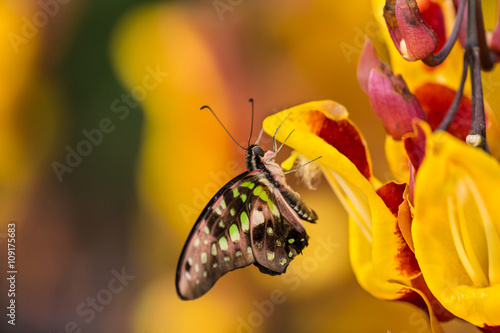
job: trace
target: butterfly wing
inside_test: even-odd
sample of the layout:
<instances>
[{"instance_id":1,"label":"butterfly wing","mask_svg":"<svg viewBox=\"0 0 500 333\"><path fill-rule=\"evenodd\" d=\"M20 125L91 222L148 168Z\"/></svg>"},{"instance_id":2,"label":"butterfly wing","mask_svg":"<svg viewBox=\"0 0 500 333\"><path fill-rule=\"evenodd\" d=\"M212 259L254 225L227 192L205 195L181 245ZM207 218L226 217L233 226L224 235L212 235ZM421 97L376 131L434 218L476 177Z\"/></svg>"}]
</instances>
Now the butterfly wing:
<instances>
[{"instance_id":1,"label":"butterfly wing","mask_svg":"<svg viewBox=\"0 0 500 333\"><path fill-rule=\"evenodd\" d=\"M227 183L209 202L195 224L185 245L177 266L176 285L178 295L183 299L196 299L206 293L218 279L228 272L254 263L263 273L274 275L284 273L289 263L307 244L308 237L297 213L291 208L278 189L267 178L262 169L244 173Z\"/></svg>"},{"instance_id":2,"label":"butterfly wing","mask_svg":"<svg viewBox=\"0 0 500 333\"><path fill-rule=\"evenodd\" d=\"M284 273L289 264L297 254L301 253L303 249L308 245L308 237L300 218L294 210L288 205L280 191L265 178L261 178L258 183L253 192L254 198L251 216L252 225L251 230L251 236L253 252L255 259L255 264L261 272L272 275L276 275Z\"/></svg>"},{"instance_id":3,"label":"butterfly wing","mask_svg":"<svg viewBox=\"0 0 500 333\"><path fill-rule=\"evenodd\" d=\"M250 236L250 215L253 184L263 175L251 174L245 172L227 183L212 199L207 205L196 222L189 236L179 260L176 277L176 286L178 295L183 299L196 299L208 291L222 275L232 270L247 266L255 261L252 250Z\"/></svg>"}]
</instances>

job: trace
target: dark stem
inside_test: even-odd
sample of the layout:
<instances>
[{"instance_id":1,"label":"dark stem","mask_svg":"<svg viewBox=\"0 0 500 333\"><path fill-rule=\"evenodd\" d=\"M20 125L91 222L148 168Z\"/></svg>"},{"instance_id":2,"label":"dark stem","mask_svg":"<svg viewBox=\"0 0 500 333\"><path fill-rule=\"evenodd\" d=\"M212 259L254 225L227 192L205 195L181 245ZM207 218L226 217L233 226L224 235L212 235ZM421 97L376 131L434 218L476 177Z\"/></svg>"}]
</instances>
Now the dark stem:
<instances>
[{"instance_id":1,"label":"dark stem","mask_svg":"<svg viewBox=\"0 0 500 333\"><path fill-rule=\"evenodd\" d=\"M457 91L453 101L445 117L440 124L437 130L447 130L454 118L460 104L466 79L467 78L469 63L468 58L468 54L465 54L464 57L463 68L461 80L460 85Z\"/></svg>"},{"instance_id":2,"label":"dark stem","mask_svg":"<svg viewBox=\"0 0 500 333\"><path fill-rule=\"evenodd\" d=\"M476 147L480 147L487 151L486 138L486 133L485 116L483 94L481 79L481 70L480 51L478 43L478 39L477 20L476 9L481 6L476 6L476 2L481 0L469 0L468 13L467 38L465 52L469 59L471 74L472 94L472 121L471 130L467 138L467 143Z\"/></svg>"},{"instance_id":3,"label":"dark stem","mask_svg":"<svg viewBox=\"0 0 500 333\"><path fill-rule=\"evenodd\" d=\"M484 26L484 22L482 10L482 5L480 0L476 0L476 17L477 37L478 47L479 45L480 56L481 68L486 71L493 69L496 59L496 53L488 48L486 38L486 34Z\"/></svg>"},{"instance_id":4,"label":"dark stem","mask_svg":"<svg viewBox=\"0 0 500 333\"><path fill-rule=\"evenodd\" d=\"M463 19L466 5L466 0L460 0L457 12L456 20L453 29L443 47L438 54L432 54L422 60L425 64L432 67L436 66L440 64L444 61L451 51L457 39Z\"/></svg>"}]
</instances>

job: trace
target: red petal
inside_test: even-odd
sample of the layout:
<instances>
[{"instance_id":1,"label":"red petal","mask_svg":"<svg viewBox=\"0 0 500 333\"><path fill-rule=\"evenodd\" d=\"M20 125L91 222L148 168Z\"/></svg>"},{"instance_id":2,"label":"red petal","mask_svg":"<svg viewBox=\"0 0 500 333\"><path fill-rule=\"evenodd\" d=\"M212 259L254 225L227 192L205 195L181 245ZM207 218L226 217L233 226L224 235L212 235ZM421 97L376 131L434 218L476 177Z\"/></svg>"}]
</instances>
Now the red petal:
<instances>
[{"instance_id":1,"label":"red petal","mask_svg":"<svg viewBox=\"0 0 500 333\"><path fill-rule=\"evenodd\" d=\"M415 126L415 132L409 135L405 136L404 143L405 149L412 165L415 169L415 173L420 166L425 156L426 134L424 130L417 124Z\"/></svg>"},{"instance_id":2,"label":"red petal","mask_svg":"<svg viewBox=\"0 0 500 333\"><path fill-rule=\"evenodd\" d=\"M439 52L444 45L446 41L446 37L445 22L443 14L440 5L437 4L428 0L419 1L418 6L423 20L435 33L438 41L438 45L435 52Z\"/></svg>"},{"instance_id":3,"label":"red petal","mask_svg":"<svg viewBox=\"0 0 500 333\"><path fill-rule=\"evenodd\" d=\"M484 333L500 333L500 326L490 326L486 325L483 327L478 329L480 330Z\"/></svg>"},{"instance_id":4,"label":"red petal","mask_svg":"<svg viewBox=\"0 0 500 333\"><path fill-rule=\"evenodd\" d=\"M326 142L332 146L351 161L365 178L370 179L371 177L371 168L368 159L365 144L356 127L347 119L332 120L328 118L320 111L311 110L307 121L311 128L311 132L322 138Z\"/></svg>"},{"instance_id":5,"label":"red petal","mask_svg":"<svg viewBox=\"0 0 500 333\"><path fill-rule=\"evenodd\" d=\"M448 321L456 317L448 311L444 307L435 297L430 291L422 275L421 275L413 280L412 281L412 286L417 289L421 291L426 297L431 305L433 313L439 321L443 322ZM411 303L415 305L424 311L428 313L429 309L424 301L421 296L415 293L411 293L406 295L400 300L405 301Z\"/></svg>"},{"instance_id":6,"label":"red petal","mask_svg":"<svg viewBox=\"0 0 500 333\"><path fill-rule=\"evenodd\" d=\"M422 107L427 114L427 121L433 130L435 130L444 118L455 96L455 90L454 90L442 85L434 83L427 83L415 89L415 95L418 99ZM450 125L447 131L456 137L464 141L471 129L472 110L472 101L467 97L463 96L460 103L459 108L454 119Z\"/></svg>"},{"instance_id":7,"label":"red petal","mask_svg":"<svg viewBox=\"0 0 500 333\"><path fill-rule=\"evenodd\" d=\"M406 276L413 276L420 273L420 268L413 252L410 248L402 234L397 219L395 219L394 234L398 236L398 245L397 263L400 265L396 268ZM399 207L404 201L404 197L403 195L407 184L398 184L390 181L389 183L385 184L377 190L377 194L381 197L384 202L396 218L398 217Z\"/></svg>"},{"instance_id":8,"label":"red petal","mask_svg":"<svg viewBox=\"0 0 500 333\"><path fill-rule=\"evenodd\" d=\"M398 207L403 203L404 199L403 195L407 184L398 184L394 182L390 182L385 184L376 191L377 193L382 199L393 215L396 217L398 216Z\"/></svg>"}]
</instances>

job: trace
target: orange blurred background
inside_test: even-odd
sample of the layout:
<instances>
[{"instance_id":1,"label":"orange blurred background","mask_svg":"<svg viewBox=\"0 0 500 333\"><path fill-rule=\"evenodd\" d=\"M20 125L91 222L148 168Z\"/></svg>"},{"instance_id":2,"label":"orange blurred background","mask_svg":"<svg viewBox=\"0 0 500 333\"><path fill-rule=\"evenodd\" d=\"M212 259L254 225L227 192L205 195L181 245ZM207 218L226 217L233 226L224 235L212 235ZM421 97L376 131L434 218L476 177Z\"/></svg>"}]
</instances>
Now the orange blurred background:
<instances>
[{"instance_id":1,"label":"orange blurred background","mask_svg":"<svg viewBox=\"0 0 500 333\"><path fill-rule=\"evenodd\" d=\"M265 116L300 103L329 98L345 105L367 141L373 161L374 174L384 182L390 179L383 152L384 132L357 83L355 71L365 34L375 39L378 30L368 1L246 1L242 0L186 1L162 1L0 0L0 30L3 37L0 52L0 219L1 268L7 267L7 224L16 223L16 326L8 325L5 314L1 314L0 332L326 332L428 332L425 315L409 304L377 300L359 287L349 265L346 215L325 181L314 191L307 189L293 173L287 176L288 182L320 216L317 225L305 225L311 240L308 248L293 261L285 275L273 277L261 274L252 266L227 274L201 299L186 302L179 300L175 292L175 270L182 247L196 218L213 194L233 177L244 170L244 155L207 110L198 110L203 105L210 105L237 141L246 146L250 132L251 110L248 98L255 99L254 142ZM471 326L456 322L445 325L446 332L475 332ZM4 277L0 282L1 308L6 312L8 283ZM263 148L271 149L273 141L267 136L261 141ZM278 156L278 162L287 158L291 151L285 147Z\"/></svg>"}]
</instances>

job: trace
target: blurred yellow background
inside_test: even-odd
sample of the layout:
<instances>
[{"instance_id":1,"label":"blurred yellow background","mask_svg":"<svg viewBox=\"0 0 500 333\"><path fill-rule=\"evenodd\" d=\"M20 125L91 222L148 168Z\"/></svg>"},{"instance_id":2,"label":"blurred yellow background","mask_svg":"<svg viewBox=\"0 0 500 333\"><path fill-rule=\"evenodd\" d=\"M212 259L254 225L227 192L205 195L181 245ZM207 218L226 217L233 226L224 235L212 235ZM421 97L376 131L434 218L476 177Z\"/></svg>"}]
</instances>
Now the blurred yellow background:
<instances>
[{"instance_id":1,"label":"blurred yellow background","mask_svg":"<svg viewBox=\"0 0 500 333\"><path fill-rule=\"evenodd\" d=\"M175 269L183 245L200 211L221 186L244 170L244 152L236 146L209 112L198 108L209 104L239 143L246 146L250 132L251 110L248 98L255 99L254 142L265 117L275 112L311 100L332 99L346 106L367 141L372 157L375 176L384 181L391 180L383 154L384 131L356 81L356 64L366 35L375 37L378 29L368 1L246 1L242 0L168 1L110 0L105 1L57 0L0 0L0 88L0 219L1 268L7 262L6 243L7 223L16 222L17 303L16 326L8 325L2 313L0 332L390 332L428 332L425 315L409 304L376 300L357 285L349 264L346 214L324 181L316 191L308 190L293 173L287 176L288 182L320 216L317 225L305 225L311 240L308 248L293 261L285 275L273 277L261 274L252 266L226 274L202 299L187 302L179 300L175 292ZM476 332L471 326L456 322L444 325L447 332ZM0 294L4 303L8 284L2 278ZM272 149L272 138L266 137L261 141L263 148ZM278 156L278 162L286 159L291 151L285 147Z\"/></svg>"}]
</instances>

